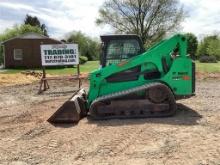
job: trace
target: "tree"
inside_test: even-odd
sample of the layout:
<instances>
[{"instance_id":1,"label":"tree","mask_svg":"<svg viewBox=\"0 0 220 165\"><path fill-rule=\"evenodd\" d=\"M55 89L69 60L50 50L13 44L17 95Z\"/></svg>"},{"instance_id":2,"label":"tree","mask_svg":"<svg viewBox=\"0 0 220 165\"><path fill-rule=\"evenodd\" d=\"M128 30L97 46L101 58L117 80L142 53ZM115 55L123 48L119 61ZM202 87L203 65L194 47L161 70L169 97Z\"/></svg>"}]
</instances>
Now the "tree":
<instances>
[{"instance_id":1,"label":"tree","mask_svg":"<svg viewBox=\"0 0 220 165\"><path fill-rule=\"evenodd\" d=\"M106 0L99 11L99 17L96 21L97 25L107 24L114 28L116 32L125 33L131 33L139 35L144 43L148 46L157 41L163 38L167 32L170 32L177 29L185 16L185 12L183 11L183 7L180 5L178 0Z\"/></svg>"},{"instance_id":2,"label":"tree","mask_svg":"<svg viewBox=\"0 0 220 165\"><path fill-rule=\"evenodd\" d=\"M192 33L187 33L185 34L186 36L188 45L187 46L187 53L190 54L193 59L195 59L195 57L198 45L198 41L196 36Z\"/></svg>"},{"instance_id":3,"label":"tree","mask_svg":"<svg viewBox=\"0 0 220 165\"><path fill-rule=\"evenodd\" d=\"M199 56L208 55L210 56L214 56L218 59L220 59L220 39L218 35L211 35L204 37L204 38L199 44L197 54Z\"/></svg>"},{"instance_id":4,"label":"tree","mask_svg":"<svg viewBox=\"0 0 220 165\"><path fill-rule=\"evenodd\" d=\"M39 20L36 16L32 16L27 14L24 21L24 24L34 26L40 27L42 31L45 36L48 36L47 29L46 25L45 24L41 24Z\"/></svg>"},{"instance_id":5,"label":"tree","mask_svg":"<svg viewBox=\"0 0 220 165\"><path fill-rule=\"evenodd\" d=\"M73 32L69 34L68 34L66 38L66 41L69 43L77 43L79 45L79 49L80 55L85 56L89 59L87 60L94 60L98 59L99 54L100 50L100 48L99 44L96 40L91 38L80 32Z\"/></svg>"},{"instance_id":6,"label":"tree","mask_svg":"<svg viewBox=\"0 0 220 165\"><path fill-rule=\"evenodd\" d=\"M42 30L38 27L37 26L25 25L22 25L18 26L14 26L14 27L10 29L6 29L1 35L0 33L0 43L4 41L17 36L28 32L33 32L41 34L43 34ZM3 50L1 46L0 48L0 64L4 63L3 62Z\"/></svg>"},{"instance_id":7,"label":"tree","mask_svg":"<svg viewBox=\"0 0 220 165\"><path fill-rule=\"evenodd\" d=\"M210 40L209 44L208 42L207 51L208 55L213 56L217 57L215 58L219 60L220 60L220 39L218 38Z\"/></svg>"}]
</instances>

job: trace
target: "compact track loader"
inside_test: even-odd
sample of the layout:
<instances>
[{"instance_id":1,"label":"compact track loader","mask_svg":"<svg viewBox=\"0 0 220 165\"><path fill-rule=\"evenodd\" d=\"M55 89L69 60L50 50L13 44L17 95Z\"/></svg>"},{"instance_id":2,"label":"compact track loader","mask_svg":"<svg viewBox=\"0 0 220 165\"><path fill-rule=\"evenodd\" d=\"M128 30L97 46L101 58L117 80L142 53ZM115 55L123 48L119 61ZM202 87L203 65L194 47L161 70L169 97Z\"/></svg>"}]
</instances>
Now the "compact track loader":
<instances>
[{"instance_id":1,"label":"compact track loader","mask_svg":"<svg viewBox=\"0 0 220 165\"><path fill-rule=\"evenodd\" d=\"M175 114L177 108L176 104L176 100L193 96L195 91L195 64L187 54L187 41L184 35L177 34L170 38L163 40L146 51L144 50L143 45L139 37L135 35L111 35L101 36L102 44L102 53L100 59L101 68L89 74L90 87L87 95L84 89L80 89L47 120L52 123L68 123L77 122L82 118L88 115L95 119L128 118L157 117L162 117L171 116Z\"/></svg>"}]
</instances>

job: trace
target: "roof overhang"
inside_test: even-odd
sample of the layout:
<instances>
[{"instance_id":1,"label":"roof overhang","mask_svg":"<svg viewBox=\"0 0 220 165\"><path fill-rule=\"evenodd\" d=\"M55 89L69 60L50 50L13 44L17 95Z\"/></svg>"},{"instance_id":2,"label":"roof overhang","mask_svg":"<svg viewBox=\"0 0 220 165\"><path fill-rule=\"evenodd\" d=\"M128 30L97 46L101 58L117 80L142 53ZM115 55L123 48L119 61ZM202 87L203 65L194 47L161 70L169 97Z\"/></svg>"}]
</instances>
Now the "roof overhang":
<instances>
[{"instance_id":1,"label":"roof overhang","mask_svg":"<svg viewBox=\"0 0 220 165\"><path fill-rule=\"evenodd\" d=\"M41 34L36 33L32 32L27 32L29 33L25 33L21 35L16 36L2 42L0 42L0 44L3 44L9 41L16 39L48 39L56 41L62 43L61 41L51 38L48 37Z\"/></svg>"}]
</instances>

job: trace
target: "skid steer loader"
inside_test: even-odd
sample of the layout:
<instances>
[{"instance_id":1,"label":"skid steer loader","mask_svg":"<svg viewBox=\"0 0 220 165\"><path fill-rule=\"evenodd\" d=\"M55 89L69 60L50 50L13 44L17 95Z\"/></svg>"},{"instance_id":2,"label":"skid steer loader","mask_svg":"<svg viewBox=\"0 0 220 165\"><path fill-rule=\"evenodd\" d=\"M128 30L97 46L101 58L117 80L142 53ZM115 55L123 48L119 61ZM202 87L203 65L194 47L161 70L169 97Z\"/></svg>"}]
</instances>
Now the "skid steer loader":
<instances>
[{"instance_id":1,"label":"skid steer loader","mask_svg":"<svg viewBox=\"0 0 220 165\"><path fill-rule=\"evenodd\" d=\"M47 120L52 123L68 123L77 122L82 118L88 115L95 119L128 118L157 117L164 117L174 115L177 108L176 104L176 100L193 96L195 91L195 64L187 54L187 41L185 35L177 34L170 38L163 40L146 51L144 50L143 45L140 39L137 35L109 35L101 36L102 46L102 53L100 59L101 68L89 74L90 87L87 95L84 89L80 89Z\"/></svg>"}]
</instances>

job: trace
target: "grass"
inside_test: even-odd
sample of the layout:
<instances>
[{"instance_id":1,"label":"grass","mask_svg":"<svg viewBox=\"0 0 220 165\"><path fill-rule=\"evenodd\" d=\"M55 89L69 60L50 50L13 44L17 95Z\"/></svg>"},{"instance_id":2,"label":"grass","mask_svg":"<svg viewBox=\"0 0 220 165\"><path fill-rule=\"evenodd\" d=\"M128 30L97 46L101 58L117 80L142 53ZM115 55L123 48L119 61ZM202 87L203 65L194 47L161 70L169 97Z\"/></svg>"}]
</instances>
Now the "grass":
<instances>
[{"instance_id":1,"label":"grass","mask_svg":"<svg viewBox=\"0 0 220 165\"><path fill-rule=\"evenodd\" d=\"M220 62L216 63L201 63L198 61L196 61L196 71L199 72L206 72L211 73L216 72L220 72ZM58 69L46 69L46 72L49 74L60 75L71 74L76 73L77 69L75 68L60 68ZM80 72L83 73L88 73L98 68L99 66L99 62L97 61L88 61L88 62L82 65L80 65ZM5 71L1 72L0 73L5 73L9 74L20 73L22 71L24 71L24 69L6 69ZM41 71L41 69L40 69L36 69L34 70Z\"/></svg>"},{"instance_id":2,"label":"grass","mask_svg":"<svg viewBox=\"0 0 220 165\"><path fill-rule=\"evenodd\" d=\"M75 67L73 68L60 68L56 69L48 68L46 69L46 73L51 74L58 75L73 74L77 73L77 68ZM83 73L88 73L98 68L99 66L99 61L88 61L88 62L82 65L80 65L80 72ZM6 74L10 74L21 73L19 72L26 70L24 69L6 69L5 71L1 72L0 73ZM41 71L41 69L30 69L32 70Z\"/></svg>"},{"instance_id":3,"label":"grass","mask_svg":"<svg viewBox=\"0 0 220 165\"><path fill-rule=\"evenodd\" d=\"M220 62L216 63L201 63L198 61L196 61L196 71L199 72L208 72L209 73L220 72Z\"/></svg>"}]
</instances>

